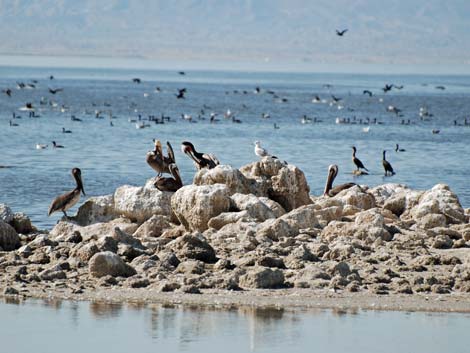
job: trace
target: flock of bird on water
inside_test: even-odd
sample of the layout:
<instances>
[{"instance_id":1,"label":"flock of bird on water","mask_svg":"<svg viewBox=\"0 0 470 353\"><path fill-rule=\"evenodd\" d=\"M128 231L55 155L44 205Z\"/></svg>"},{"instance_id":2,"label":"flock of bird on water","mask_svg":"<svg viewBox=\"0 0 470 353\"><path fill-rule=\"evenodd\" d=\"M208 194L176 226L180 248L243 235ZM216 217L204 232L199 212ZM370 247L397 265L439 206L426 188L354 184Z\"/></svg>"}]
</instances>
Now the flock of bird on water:
<instances>
[{"instance_id":1,"label":"flock of bird on water","mask_svg":"<svg viewBox=\"0 0 470 353\"><path fill-rule=\"evenodd\" d=\"M147 153L146 160L149 166L158 173L154 185L158 190L174 192L183 186L182 181L171 144L167 141L167 155L164 155L160 140L154 140L154 150ZM48 211L49 217L53 212L61 211L68 218L66 211L72 207L79 201L81 193L85 195L80 168L72 168L72 174L77 186L71 191L56 197L52 202ZM181 144L182 152L191 158L198 170L205 168L211 169L219 165L219 161L212 153L202 153L197 151L191 142L185 141ZM333 186L333 182L338 173L338 165L330 165L323 196L334 196L343 190L353 187L356 183L349 183ZM139 129L150 127L145 121L161 124L172 121L170 117L163 114L159 117L151 115L144 119L139 113L138 118L128 120ZM357 151L356 147L352 145L352 161L356 168L353 172L354 175L368 175L368 170L356 155ZM358 119L354 118L336 118L336 124L383 124L376 119ZM331 94L331 101L321 98L316 94L311 103L328 103L332 106L336 105L338 110L344 109L341 103L342 99ZM260 141L255 141L254 153L261 158L267 157L277 159L261 146ZM395 174L392 166L386 159L386 151L384 149L382 161L385 176L391 176ZM28 102L19 110L28 112L30 118L39 118L33 103ZM31 83L17 82L17 89L35 89L38 81L33 79ZM228 110L222 116L234 123L242 123L232 111ZM385 94L393 89L402 90L404 85L386 84L382 89ZM266 90L267 94L271 95L278 103L286 103L289 99L280 97L273 91ZM387 111L394 114L398 117L403 117L401 109L391 105L387 107ZM425 107L421 107L419 113L421 121L433 115ZM316 118L312 119L305 115L301 119L301 124L318 123L323 121ZM48 105L57 108L58 104L52 100L42 97L39 105ZM186 99L187 88L180 88L175 95L176 99ZM14 120L22 118L14 112L9 123L10 127L20 126ZM205 120L205 111L211 107L205 105L197 116L197 120ZM217 112L210 112L210 123L215 123L219 121ZM63 88L49 88L48 91L51 95L55 95L63 91ZM181 114L182 119L189 122L196 122L190 114ZM470 122L466 118L462 124L454 119L454 126L470 126ZM95 118L102 119L104 111L100 110L94 110ZM7 88L1 91L11 98L13 92L11 88ZM49 148L47 144L38 143L35 149L44 149ZM52 148L64 148L64 146L52 140ZM341 37L349 30L345 29L340 31L336 29L336 34ZM372 97L374 92L368 90L363 90L362 94ZM59 109L63 114L70 109L63 104ZM248 91L232 90L234 94L248 94ZM80 122L83 120L72 114L71 121ZM407 125L411 124L410 120L401 119L401 125ZM132 81L138 85L143 81L139 78L133 78ZM269 113L262 113L262 119L270 119ZM395 152L405 152L397 143ZM113 115L109 110L110 125L113 126ZM258 94L262 92L260 88L256 87L253 93ZM62 133L69 134L73 131L63 128ZM155 93L161 93L162 89L156 86ZM434 86L439 90L445 90L445 86ZM362 130L369 133L370 125ZM433 129L432 134L439 134L439 130ZM179 71L178 75L185 75L185 71ZM324 88L330 89L332 85L326 84ZM278 125L274 123L274 129L279 129ZM50 75L49 79L54 81L54 76ZM164 178L163 173L171 175ZM144 93L144 97L148 97L148 93ZM378 101L383 102L382 97ZM110 103L104 105L109 107Z\"/></svg>"}]
</instances>

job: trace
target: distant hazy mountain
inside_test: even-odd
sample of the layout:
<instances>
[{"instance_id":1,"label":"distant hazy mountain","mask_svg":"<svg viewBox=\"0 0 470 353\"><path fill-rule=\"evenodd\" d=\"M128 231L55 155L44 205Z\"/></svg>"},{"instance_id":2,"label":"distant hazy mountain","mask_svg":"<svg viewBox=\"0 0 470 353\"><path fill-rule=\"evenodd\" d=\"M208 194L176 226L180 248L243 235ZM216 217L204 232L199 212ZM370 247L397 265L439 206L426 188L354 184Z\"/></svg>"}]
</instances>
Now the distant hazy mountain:
<instances>
[{"instance_id":1,"label":"distant hazy mountain","mask_svg":"<svg viewBox=\"0 0 470 353\"><path fill-rule=\"evenodd\" d=\"M319 1L314 0L136 0L0 0L0 54L86 55L133 56L167 59L210 60L264 60L349 63L353 62L404 63L458 63L470 64L470 0L410 0L406 1L344 0ZM343 37L336 36L335 29L350 29Z\"/></svg>"}]
</instances>

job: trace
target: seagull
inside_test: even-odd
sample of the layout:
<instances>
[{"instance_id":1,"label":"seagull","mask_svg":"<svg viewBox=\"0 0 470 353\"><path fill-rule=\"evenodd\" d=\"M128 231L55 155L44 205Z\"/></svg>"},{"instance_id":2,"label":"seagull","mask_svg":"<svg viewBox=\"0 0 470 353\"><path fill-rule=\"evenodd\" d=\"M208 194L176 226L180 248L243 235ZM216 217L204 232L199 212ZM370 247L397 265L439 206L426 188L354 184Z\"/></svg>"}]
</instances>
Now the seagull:
<instances>
[{"instance_id":1,"label":"seagull","mask_svg":"<svg viewBox=\"0 0 470 353\"><path fill-rule=\"evenodd\" d=\"M262 147L261 146L259 141L256 141L254 142L255 146L254 151L256 155L262 158L265 157L277 158L277 157L270 155L266 149Z\"/></svg>"},{"instance_id":2,"label":"seagull","mask_svg":"<svg viewBox=\"0 0 470 353\"><path fill-rule=\"evenodd\" d=\"M337 30L336 29L336 34L341 37L349 30L347 29L345 29L341 31Z\"/></svg>"},{"instance_id":3,"label":"seagull","mask_svg":"<svg viewBox=\"0 0 470 353\"><path fill-rule=\"evenodd\" d=\"M36 144L36 149L40 150L41 149L47 149L48 145L46 144L38 144L40 143Z\"/></svg>"}]
</instances>

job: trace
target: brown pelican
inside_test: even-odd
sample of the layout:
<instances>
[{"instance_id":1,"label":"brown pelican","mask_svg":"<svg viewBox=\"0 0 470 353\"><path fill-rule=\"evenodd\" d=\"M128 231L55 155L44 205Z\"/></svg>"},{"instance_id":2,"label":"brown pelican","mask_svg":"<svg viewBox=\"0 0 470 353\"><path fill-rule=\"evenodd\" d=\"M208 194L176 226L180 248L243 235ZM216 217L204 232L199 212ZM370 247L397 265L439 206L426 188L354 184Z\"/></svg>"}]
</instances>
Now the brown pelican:
<instances>
[{"instance_id":1,"label":"brown pelican","mask_svg":"<svg viewBox=\"0 0 470 353\"><path fill-rule=\"evenodd\" d=\"M385 176L391 176L395 174L395 173L391 165L386 159L386 150L383 150L383 158L382 162L385 172Z\"/></svg>"},{"instance_id":2,"label":"brown pelican","mask_svg":"<svg viewBox=\"0 0 470 353\"><path fill-rule=\"evenodd\" d=\"M66 211L75 205L79 201L80 197L80 193L81 191L85 197L85 194L81 177L81 170L78 168L72 168L72 175L75 179L76 185L75 189L59 196L54 199L51 204L48 211L48 216L57 211L62 211L67 219L68 217Z\"/></svg>"},{"instance_id":3,"label":"brown pelican","mask_svg":"<svg viewBox=\"0 0 470 353\"><path fill-rule=\"evenodd\" d=\"M164 173L171 173L169 168L170 164L175 163L175 158L173 150L171 145L167 140L167 152L168 156L164 156L162 146L160 140L154 140L155 147L154 151L148 152L146 156L146 160L150 167L155 170L160 177Z\"/></svg>"},{"instance_id":4,"label":"brown pelican","mask_svg":"<svg viewBox=\"0 0 470 353\"><path fill-rule=\"evenodd\" d=\"M364 169L364 170L368 171L368 170L363 164L356 156L356 151L357 151L355 146L352 146L353 151L352 158L353 163L355 164L357 168L356 171L357 174L368 174L366 173L360 170L360 169Z\"/></svg>"},{"instance_id":5,"label":"brown pelican","mask_svg":"<svg viewBox=\"0 0 470 353\"><path fill-rule=\"evenodd\" d=\"M180 175L179 170L175 163L173 163L169 165L169 170L172 177L164 177L158 176L157 179L154 184L157 189L161 191L169 191L174 192L176 191L183 186L183 184Z\"/></svg>"},{"instance_id":6,"label":"brown pelican","mask_svg":"<svg viewBox=\"0 0 470 353\"><path fill-rule=\"evenodd\" d=\"M193 144L187 141L183 141L181 146L182 152L188 155L194 162L198 170L205 168L211 169L215 167L220 163L218 159L212 154L202 153L196 151Z\"/></svg>"},{"instance_id":7,"label":"brown pelican","mask_svg":"<svg viewBox=\"0 0 470 353\"><path fill-rule=\"evenodd\" d=\"M348 189L358 184L353 183L347 183L335 186L335 187L332 186L335 179L338 173L338 166L336 165L330 165L328 169L328 175L323 195L326 196L330 196L332 197L336 195L340 192L344 190Z\"/></svg>"}]
</instances>

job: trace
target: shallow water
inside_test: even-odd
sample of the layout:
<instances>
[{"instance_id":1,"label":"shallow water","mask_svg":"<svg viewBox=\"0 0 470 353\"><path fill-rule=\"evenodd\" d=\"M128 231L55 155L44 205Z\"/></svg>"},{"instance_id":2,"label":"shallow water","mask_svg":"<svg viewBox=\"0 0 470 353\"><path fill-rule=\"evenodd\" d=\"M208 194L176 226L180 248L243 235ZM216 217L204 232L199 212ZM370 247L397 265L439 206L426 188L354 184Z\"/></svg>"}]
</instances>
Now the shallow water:
<instances>
[{"instance_id":1,"label":"shallow water","mask_svg":"<svg viewBox=\"0 0 470 353\"><path fill-rule=\"evenodd\" d=\"M21 303L9 300L0 303L0 334L3 352L28 353L32 351L39 353L102 351L117 353L138 351L142 353L149 352L305 352L390 352L468 352L468 343L466 337L470 316L466 314L410 313L404 312L350 311L314 310L309 311L274 309L258 309L249 307L227 310L206 309L191 307L173 307L158 305L118 304L59 301L29 300Z\"/></svg>"},{"instance_id":2,"label":"shallow water","mask_svg":"<svg viewBox=\"0 0 470 353\"><path fill-rule=\"evenodd\" d=\"M185 183L190 183L194 174L192 162L178 150L182 140L191 140L199 151L215 153L222 163L239 167L257 159L253 152L253 141L258 140L273 154L298 166L305 172L313 194L321 194L329 165L338 163L340 172L336 184L352 180L373 186L387 182L404 183L413 188L426 189L440 182L448 183L459 196L464 207L470 207L470 190L468 186L468 159L470 126L454 126L454 120L463 125L465 117L470 125L470 76L396 76L374 75L250 73L224 72L188 72L184 77L169 71L146 71L0 67L0 88L13 88L12 97L0 93L0 163L14 168L0 168L0 202L9 204L14 210L27 213L38 227L51 227L62 215L46 216L49 204L55 196L75 187L69 171L76 166L81 168L87 196L109 194L122 184L141 185L155 173L145 162L145 153L152 148L152 138L171 141L176 152L176 159ZM172 117L171 123L138 130L128 119L163 114ZM352 176L351 145L358 147L358 156L371 171L371 175L358 178ZM223 114L229 108L243 123L235 124L219 115L220 122L209 124L209 115L212 111ZM383 148L388 150L387 158L398 174L384 178L381 162ZM332 94L342 98L340 111L336 105L311 103L315 94L330 101ZM18 111L27 102L32 102L41 118L27 118L27 112ZM29 82L37 79L36 89L16 90L16 81ZM320 119L321 123L302 125L300 121L303 114ZM385 94L381 90L386 82L405 86ZM433 116L424 121L419 118L419 108L425 106ZM177 88L187 87L186 100L177 100L175 96ZM16 128L8 126L13 112L22 116ZM390 104L402 109L403 118L385 110ZM356 124L334 124L337 117L355 119ZM59 106L40 105L41 96L55 101ZM182 113L191 114L197 123L189 123L179 118ZM52 139L65 146L63 150L50 149ZM376 119L384 124L359 125L367 119ZM280 98L287 98L288 102L282 103L267 92L272 89ZM65 89L55 95L48 94L48 87ZM47 150L35 150L36 143L50 144ZM372 98L362 94L363 89L371 89L375 94ZM396 142L407 150L403 153L394 152ZM205 120L198 120L197 116L205 104ZM104 119L94 118L94 110L100 110ZM134 77L140 77L143 82L139 85L130 81ZM84 121L74 123L70 118L72 114ZM262 87L262 94L253 94L256 86ZM271 119L261 119L261 113L270 113ZM62 127L72 130L73 134L62 134ZM112 128L109 123L109 111L114 116ZM409 119L412 125L402 125L400 121ZM63 113L58 109L65 104L69 109ZM445 85L445 91L435 89L436 85ZM432 134L431 129L440 129L440 134ZM154 93L157 86L161 87L162 93ZM56 80L46 79L52 73ZM325 88L323 84L331 84L332 88ZM370 125L369 133L362 132ZM281 128L274 130L274 122Z\"/></svg>"}]
</instances>

